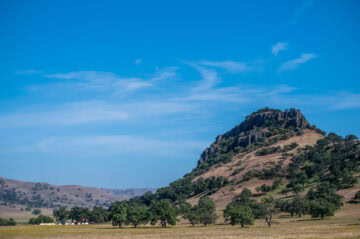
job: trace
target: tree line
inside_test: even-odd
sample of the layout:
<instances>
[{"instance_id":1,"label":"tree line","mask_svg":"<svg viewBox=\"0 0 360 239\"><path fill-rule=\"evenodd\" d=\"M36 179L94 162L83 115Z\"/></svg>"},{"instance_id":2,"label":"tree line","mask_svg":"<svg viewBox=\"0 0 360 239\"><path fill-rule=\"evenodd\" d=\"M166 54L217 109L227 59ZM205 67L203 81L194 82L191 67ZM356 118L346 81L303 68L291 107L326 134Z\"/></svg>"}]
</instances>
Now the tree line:
<instances>
[{"instance_id":1,"label":"tree line","mask_svg":"<svg viewBox=\"0 0 360 239\"><path fill-rule=\"evenodd\" d=\"M94 207L91 211L87 208L75 207L69 210L62 208L54 210L54 216L58 222L64 222L71 219L72 221L79 222L101 223L111 221L113 226L122 227L128 225L135 227L144 224L159 225L164 228L170 225L175 225L178 221L179 216L188 221L193 227L197 224L202 224L205 226L215 223L218 218L214 201L207 196L202 196L196 205L192 205L184 200L177 202L173 202L168 199L153 200L148 205L133 199L126 201L119 201L115 202L107 209L99 207ZM224 210L224 220L232 225L241 225L241 227L253 224L255 219L264 219L265 223L270 227L273 222L273 218L276 213L282 212L289 213L292 217L295 216L311 215L313 217L318 217L322 219L327 216L333 216L335 211L342 206L342 196L338 195L328 182L317 185L316 189L312 189L304 196L295 196L289 200L274 199L273 197L266 197L259 201L253 199L254 196L250 190L246 188L229 203Z\"/></svg>"}]
</instances>

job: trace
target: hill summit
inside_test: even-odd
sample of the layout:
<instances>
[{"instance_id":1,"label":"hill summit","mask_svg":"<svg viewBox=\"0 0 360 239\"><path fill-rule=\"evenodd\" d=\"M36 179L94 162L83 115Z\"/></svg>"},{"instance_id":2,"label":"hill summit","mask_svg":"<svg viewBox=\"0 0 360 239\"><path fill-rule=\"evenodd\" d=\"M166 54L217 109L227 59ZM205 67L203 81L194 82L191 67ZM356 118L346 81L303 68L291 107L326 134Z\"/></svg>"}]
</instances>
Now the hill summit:
<instances>
[{"instance_id":1,"label":"hill summit","mask_svg":"<svg viewBox=\"0 0 360 239\"><path fill-rule=\"evenodd\" d=\"M207 162L212 159L225 143L227 147L226 151L230 151L238 147L242 147L244 148L251 144L255 144L264 140L264 139L273 135L275 129L289 129L298 132L304 129L310 128L310 125L303 114L299 110L293 109L283 111L274 109L265 108L255 112L248 116L246 118L243 122L224 134L217 136L216 140L209 148L205 149L200 158L198 165L202 163Z\"/></svg>"}]
</instances>

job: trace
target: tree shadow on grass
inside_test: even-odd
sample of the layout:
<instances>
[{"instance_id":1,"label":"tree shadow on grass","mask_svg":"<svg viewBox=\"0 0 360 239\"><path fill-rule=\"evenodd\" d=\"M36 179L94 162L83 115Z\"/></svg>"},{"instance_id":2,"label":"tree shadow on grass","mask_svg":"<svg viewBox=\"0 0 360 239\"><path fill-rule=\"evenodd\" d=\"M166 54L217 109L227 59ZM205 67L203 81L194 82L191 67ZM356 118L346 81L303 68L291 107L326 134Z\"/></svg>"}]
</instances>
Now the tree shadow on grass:
<instances>
[{"instance_id":1,"label":"tree shadow on grass","mask_svg":"<svg viewBox=\"0 0 360 239\"><path fill-rule=\"evenodd\" d=\"M295 219L298 217L294 216L293 217L290 215L279 215L280 216L278 217L283 219L285 218L289 218L292 219L290 218Z\"/></svg>"},{"instance_id":2,"label":"tree shadow on grass","mask_svg":"<svg viewBox=\"0 0 360 239\"><path fill-rule=\"evenodd\" d=\"M325 218L323 219L319 218L311 218L309 219L305 219L295 220L295 222L299 222L312 221L324 221L329 219Z\"/></svg>"},{"instance_id":3,"label":"tree shadow on grass","mask_svg":"<svg viewBox=\"0 0 360 239\"><path fill-rule=\"evenodd\" d=\"M173 227L169 227L163 228L159 226L153 227L135 227L137 228L133 227L121 227L123 228L115 227L105 227L97 228L95 229L102 230L122 230L137 229L168 229Z\"/></svg>"},{"instance_id":4,"label":"tree shadow on grass","mask_svg":"<svg viewBox=\"0 0 360 239\"><path fill-rule=\"evenodd\" d=\"M338 226L359 226L360 224L360 223L352 223L348 224L341 224Z\"/></svg>"}]
</instances>

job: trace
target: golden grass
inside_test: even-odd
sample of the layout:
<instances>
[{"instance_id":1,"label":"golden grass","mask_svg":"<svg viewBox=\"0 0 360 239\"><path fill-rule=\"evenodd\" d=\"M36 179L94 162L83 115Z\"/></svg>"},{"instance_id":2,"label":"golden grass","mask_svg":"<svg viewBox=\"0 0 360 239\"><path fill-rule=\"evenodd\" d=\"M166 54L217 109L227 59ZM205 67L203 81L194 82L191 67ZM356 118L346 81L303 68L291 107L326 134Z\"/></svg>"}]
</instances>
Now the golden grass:
<instances>
[{"instance_id":1,"label":"golden grass","mask_svg":"<svg viewBox=\"0 0 360 239\"><path fill-rule=\"evenodd\" d=\"M274 238L360 238L360 205L347 204L340 210L339 210L335 217L327 218L323 220L313 219L307 216L302 218L292 218L282 214L278 215L273 226L267 227L262 220L257 220L254 225L246 228L242 228L238 226L222 225L213 225L206 227L200 226L192 227L188 224L181 222L177 226L164 229L157 227L144 226L137 228L128 227L120 229L109 224L97 225L71 226L39 226L21 225L13 227L4 227L0 228L0 238L58 238L62 239L71 238L176 238L259 238L265 238L269 239Z\"/></svg>"}]
</instances>

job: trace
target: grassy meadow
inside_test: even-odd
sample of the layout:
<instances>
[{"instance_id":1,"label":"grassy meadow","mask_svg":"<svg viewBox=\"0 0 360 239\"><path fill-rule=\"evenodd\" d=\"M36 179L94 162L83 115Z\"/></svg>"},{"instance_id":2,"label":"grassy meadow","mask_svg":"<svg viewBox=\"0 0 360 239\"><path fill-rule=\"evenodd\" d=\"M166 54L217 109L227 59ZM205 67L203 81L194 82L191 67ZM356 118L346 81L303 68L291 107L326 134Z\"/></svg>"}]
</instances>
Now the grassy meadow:
<instances>
[{"instance_id":1,"label":"grassy meadow","mask_svg":"<svg viewBox=\"0 0 360 239\"><path fill-rule=\"evenodd\" d=\"M205 227L201 225L193 227L182 221L176 226L164 229L159 227L141 226L137 228L127 227L120 229L109 224L95 225L63 226L36 226L20 224L14 227L0 227L0 238L360 238L360 204L347 204L338 211L334 217L325 218L325 220L313 219L308 216L300 218L294 217L292 218L284 214L277 214L274 220L274 225L269 228L264 224L263 220L256 220L254 225L243 228L239 226L224 225L219 217L218 224Z\"/></svg>"}]
</instances>

